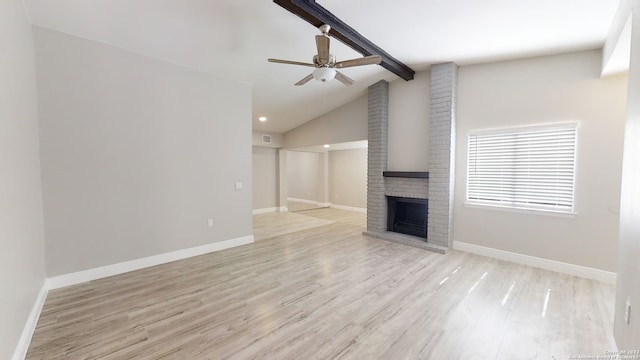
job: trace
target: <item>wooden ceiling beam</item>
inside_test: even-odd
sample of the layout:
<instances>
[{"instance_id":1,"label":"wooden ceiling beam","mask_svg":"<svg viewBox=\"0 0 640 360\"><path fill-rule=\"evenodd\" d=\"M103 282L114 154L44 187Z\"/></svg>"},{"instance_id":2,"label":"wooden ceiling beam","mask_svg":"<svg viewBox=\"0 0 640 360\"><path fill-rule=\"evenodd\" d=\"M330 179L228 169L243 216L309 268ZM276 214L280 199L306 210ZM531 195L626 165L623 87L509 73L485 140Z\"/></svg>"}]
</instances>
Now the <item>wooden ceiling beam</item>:
<instances>
[{"instance_id":1,"label":"wooden ceiling beam","mask_svg":"<svg viewBox=\"0 0 640 360\"><path fill-rule=\"evenodd\" d=\"M331 25L330 35L339 40L364 56L373 55L380 55L382 59L381 66L407 81L414 79L415 71L395 58L363 36L313 0L272 0L277 4L308 22L314 26L319 27L324 24Z\"/></svg>"}]
</instances>

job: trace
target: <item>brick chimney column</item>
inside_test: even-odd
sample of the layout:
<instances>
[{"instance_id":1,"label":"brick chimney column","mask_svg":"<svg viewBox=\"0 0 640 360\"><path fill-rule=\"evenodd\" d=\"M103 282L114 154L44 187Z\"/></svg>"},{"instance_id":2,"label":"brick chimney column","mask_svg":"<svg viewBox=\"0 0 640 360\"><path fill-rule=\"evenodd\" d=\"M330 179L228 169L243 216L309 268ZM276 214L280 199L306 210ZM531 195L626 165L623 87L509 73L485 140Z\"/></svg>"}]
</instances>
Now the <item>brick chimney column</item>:
<instances>
[{"instance_id":1,"label":"brick chimney column","mask_svg":"<svg viewBox=\"0 0 640 360\"><path fill-rule=\"evenodd\" d=\"M453 217L455 154L455 127L458 75L458 66L454 63L450 62L431 66L431 109L429 123L429 198L428 221L428 242L449 248L453 248Z\"/></svg>"},{"instance_id":2,"label":"brick chimney column","mask_svg":"<svg viewBox=\"0 0 640 360\"><path fill-rule=\"evenodd\" d=\"M368 88L368 160L367 183L367 230L381 232L386 231L387 217L387 210L384 185L383 171L387 171L388 161L388 111L389 85L387 81L381 80Z\"/></svg>"}]
</instances>

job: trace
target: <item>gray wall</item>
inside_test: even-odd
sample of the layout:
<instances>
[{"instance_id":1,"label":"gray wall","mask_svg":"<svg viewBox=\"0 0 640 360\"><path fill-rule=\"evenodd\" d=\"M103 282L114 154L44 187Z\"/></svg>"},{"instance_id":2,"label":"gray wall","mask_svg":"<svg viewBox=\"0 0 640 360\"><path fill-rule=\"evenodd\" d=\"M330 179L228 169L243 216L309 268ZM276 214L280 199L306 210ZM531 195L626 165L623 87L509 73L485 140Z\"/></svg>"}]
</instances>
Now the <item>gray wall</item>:
<instances>
[{"instance_id":1,"label":"gray wall","mask_svg":"<svg viewBox=\"0 0 640 360\"><path fill-rule=\"evenodd\" d=\"M111 46L36 27L34 31L37 54L43 193L47 250L47 275L54 276L245 236L252 235L251 120L251 90L249 86L133 53ZM235 191L235 181L244 182L244 189ZM214 227L207 227L207 218L214 218Z\"/></svg>"},{"instance_id":2,"label":"gray wall","mask_svg":"<svg viewBox=\"0 0 640 360\"><path fill-rule=\"evenodd\" d=\"M632 48L629 77L628 101L625 133L620 216L620 228L618 268L618 279L616 299L615 326L615 337L619 349L640 349L640 201L640 55L640 17L637 12L640 8L640 0L634 0L633 5ZM627 299L632 305L630 324L625 323L625 311Z\"/></svg>"},{"instance_id":3,"label":"gray wall","mask_svg":"<svg viewBox=\"0 0 640 360\"><path fill-rule=\"evenodd\" d=\"M253 146L253 209L265 209L279 207L279 185L278 181L279 169L278 163L279 159L279 150L267 147Z\"/></svg>"},{"instance_id":4,"label":"gray wall","mask_svg":"<svg viewBox=\"0 0 640 360\"><path fill-rule=\"evenodd\" d=\"M318 202L323 202L324 188L324 182L323 184L324 174L323 168L324 162L324 154L311 152L287 151L287 197L290 198L300 199Z\"/></svg>"},{"instance_id":5,"label":"gray wall","mask_svg":"<svg viewBox=\"0 0 640 360\"><path fill-rule=\"evenodd\" d=\"M388 170L397 171L429 171L429 143L430 91L430 72L417 72L413 81L395 80L389 84L389 109L388 132Z\"/></svg>"},{"instance_id":6,"label":"gray wall","mask_svg":"<svg viewBox=\"0 0 640 360\"><path fill-rule=\"evenodd\" d=\"M284 147L288 149L312 146L326 144L333 144L352 141L367 140L367 95L358 98L350 102L304 124L284 134Z\"/></svg>"},{"instance_id":7,"label":"gray wall","mask_svg":"<svg viewBox=\"0 0 640 360\"><path fill-rule=\"evenodd\" d=\"M361 149L329 151L329 201L333 204L366 209L367 205L367 148Z\"/></svg>"},{"instance_id":8,"label":"gray wall","mask_svg":"<svg viewBox=\"0 0 640 360\"><path fill-rule=\"evenodd\" d=\"M2 37L0 55L0 285L0 359L10 359L45 278L43 224L38 135L36 77L33 42L30 26L26 17L22 1L8 0L0 3L0 33Z\"/></svg>"},{"instance_id":9,"label":"gray wall","mask_svg":"<svg viewBox=\"0 0 640 360\"><path fill-rule=\"evenodd\" d=\"M462 242L609 271L616 272L618 216L626 94L626 77L599 78L601 55L598 50L460 67L459 74L457 118L457 131L454 239ZM467 151L468 132L475 130L567 121L578 121L577 166L575 184L575 217L552 216L465 206Z\"/></svg>"}]
</instances>

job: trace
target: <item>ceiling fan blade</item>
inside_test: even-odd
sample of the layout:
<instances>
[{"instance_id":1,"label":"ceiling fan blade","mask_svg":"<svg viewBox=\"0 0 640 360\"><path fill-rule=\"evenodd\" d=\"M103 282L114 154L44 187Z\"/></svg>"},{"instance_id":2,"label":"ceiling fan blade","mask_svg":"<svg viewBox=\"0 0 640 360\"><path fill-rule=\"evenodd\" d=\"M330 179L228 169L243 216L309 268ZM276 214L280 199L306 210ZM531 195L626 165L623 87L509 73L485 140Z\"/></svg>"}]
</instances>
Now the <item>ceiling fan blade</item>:
<instances>
[{"instance_id":1,"label":"ceiling fan blade","mask_svg":"<svg viewBox=\"0 0 640 360\"><path fill-rule=\"evenodd\" d=\"M354 84L355 81L347 76L340 72L336 71L335 79L336 79L342 83L343 84L347 86Z\"/></svg>"},{"instance_id":2,"label":"ceiling fan blade","mask_svg":"<svg viewBox=\"0 0 640 360\"><path fill-rule=\"evenodd\" d=\"M293 61L277 59L269 58L268 61L274 63L278 63L296 65L312 67L315 67L315 65L308 63Z\"/></svg>"},{"instance_id":3,"label":"ceiling fan blade","mask_svg":"<svg viewBox=\"0 0 640 360\"><path fill-rule=\"evenodd\" d=\"M381 57L378 55L371 55L365 57L337 62L335 65L335 68L342 68L358 66L376 64L381 64Z\"/></svg>"},{"instance_id":4,"label":"ceiling fan blade","mask_svg":"<svg viewBox=\"0 0 640 360\"><path fill-rule=\"evenodd\" d=\"M296 83L294 84L297 86L303 85L305 84L312 79L313 79L313 74L309 74L309 75L302 79Z\"/></svg>"},{"instance_id":5,"label":"ceiling fan blade","mask_svg":"<svg viewBox=\"0 0 640 360\"><path fill-rule=\"evenodd\" d=\"M318 62L323 65L328 63L330 55L329 53L330 41L329 37L324 35L316 35L317 55Z\"/></svg>"}]
</instances>

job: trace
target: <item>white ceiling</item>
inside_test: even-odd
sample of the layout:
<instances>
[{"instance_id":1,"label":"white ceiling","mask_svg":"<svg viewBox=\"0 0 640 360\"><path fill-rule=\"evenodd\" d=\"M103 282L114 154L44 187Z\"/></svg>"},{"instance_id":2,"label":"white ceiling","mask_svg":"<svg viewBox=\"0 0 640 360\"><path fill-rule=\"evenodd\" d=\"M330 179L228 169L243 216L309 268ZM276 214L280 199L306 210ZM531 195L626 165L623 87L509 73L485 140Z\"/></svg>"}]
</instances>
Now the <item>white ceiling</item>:
<instances>
[{"instance_id":1,"label":"white ceiling","mask_svg":"<svg viewBox=\"0 0 640 360\"><path fill-rule=\"evenodd\" d=\"M346 87L335 81L324 83L312 81L301 87L292 85L311 72L311 68L269 63L265 60L269 57L310 62L315 50L314 36L319 33L317 29L269 0L24 0L33 24L109 44L224 77L241 81L253 86L253 128L262 131L285 132L363 94L368 86L381 79L391 81L398 78L379 66L343 69L344 73L356 80L356 85ZM418 71L427 69L430 64L455 60L459 65L601 47L605 39L618 5L618 0L352 0L317 0L321 5L396 58ZM332 53L340 60L362 56L334 39L331 43ZM261 124L256 117L265 115L270 119Z\"/></svg>"}]
</instances>

